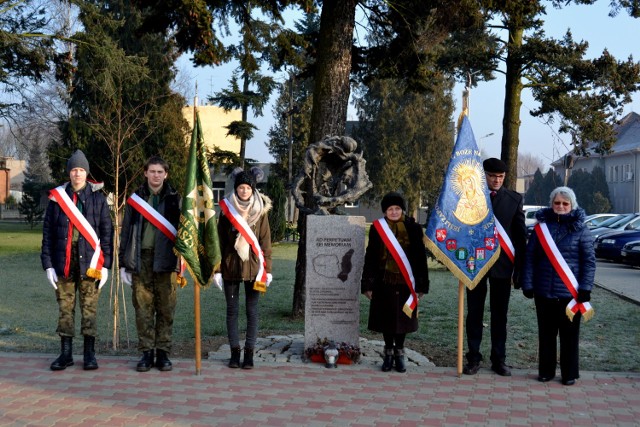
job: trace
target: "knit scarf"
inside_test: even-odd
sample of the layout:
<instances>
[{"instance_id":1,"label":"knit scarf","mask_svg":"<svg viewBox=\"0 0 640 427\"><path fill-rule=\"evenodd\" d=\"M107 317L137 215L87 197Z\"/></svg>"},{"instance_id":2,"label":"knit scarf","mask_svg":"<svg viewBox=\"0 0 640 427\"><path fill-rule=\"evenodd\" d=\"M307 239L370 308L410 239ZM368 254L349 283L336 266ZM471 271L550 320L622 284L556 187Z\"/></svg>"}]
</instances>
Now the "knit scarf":
<instances>
[{"instance_id":1,"label":"knit scarf","mask_svg":"<svg viewBox=\"0 0 640 427\"><path fill-rule=\"evenodd\" d=\"M385 217L386 222L398 241L405 251L409 244L409 238L404 221L405 219L404 213L399 220L394 222ZM400 276L400 270L397 264L386 248L383 245L382 250L382 262L385 266L385 271Z\"/></svg>"},{"instance_id":2,"label":"knit scarf","mask_svg":"<svg viewBox=\"0 0 640 427\"><path fill-rule=\"evenodd\" d=\"M234 191L227 199L231 202L233 206L248 224L251 227L257 223L261 216L264 210L264 202L258 193L255 191L247 201L243 201L238 198ZM238 234L234 246L240 258L243 262L249 260L250 246L241 234Z\"/></svg>"}]
</instances>

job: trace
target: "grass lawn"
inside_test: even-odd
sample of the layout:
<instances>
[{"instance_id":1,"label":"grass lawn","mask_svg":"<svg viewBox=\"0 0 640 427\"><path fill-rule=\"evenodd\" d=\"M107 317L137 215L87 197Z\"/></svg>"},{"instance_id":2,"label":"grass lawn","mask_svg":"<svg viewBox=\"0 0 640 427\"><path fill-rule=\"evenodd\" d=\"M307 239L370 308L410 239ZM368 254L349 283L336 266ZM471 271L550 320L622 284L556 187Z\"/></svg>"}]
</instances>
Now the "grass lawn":
<instances>
[{"instance_id":1,"label":"grass lawn","mask_svg":"<svg viewBox=\"0 0 640 427\"><path fill-rule=\"evenodd\" d=\"M56 333L57 309L54 291L47 281L40 262L41 226L31 230L24 223L0 222L0 351L58 353L59 339ZM594 319L581 325L581 369L597 371L640 371L640 312L639 307L598 288L593 292L592 299L596 312ZM447 270L432 268L430 272L431 292L422 300L419 331L408 336L407 347L419 351L439 366L457 366L457 320L458 314L457 281ZM291 318L291 314L297 244L283 243L273 246L274 281L260 303L259 335L264 336L273 334L304 333L304 320ZM98 346L99 354L137 354L137 338L130 290L127 286L117 288L111 280L102 290L98 317L99 329ZM533 302L524 298L519 291L514 291L510 302L507 350L507 363L517 368L537 368L537 326ZM202 357L226 341L224 294L214 287L201 291ZM193 288L191 281L186 288L179 290L174 330L174 355L182 357L192 357L194 347ZM369 307L368 300L361 298L361 336L381 340L379 334L371 334L366 328ZM485 314L486 327L481 351L488 360L489 352L488 308Z\"/></svg>"}]
</instances>

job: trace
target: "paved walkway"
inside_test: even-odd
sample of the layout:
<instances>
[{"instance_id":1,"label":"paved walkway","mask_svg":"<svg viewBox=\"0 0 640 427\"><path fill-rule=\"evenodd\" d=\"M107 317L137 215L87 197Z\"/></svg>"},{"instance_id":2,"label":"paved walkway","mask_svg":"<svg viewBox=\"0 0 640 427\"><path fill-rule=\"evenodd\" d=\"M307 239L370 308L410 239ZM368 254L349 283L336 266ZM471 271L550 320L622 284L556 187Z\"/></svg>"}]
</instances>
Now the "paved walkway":
<instances>
[{"instance_id":1,"label":"paved walkway","mask_svg":"<svg viewBox=\"0 0 640 427\"><path fill-rule=\"evenodd\" d=\"M260 362L254 370L229 369L221 359L202 360L201 375L196 375L193 360L175 359L173 372L135 372L136 357L98 357L100 368L95 371L83 371L80 356L76 355L76 365L59 372L49 371L49 365L55 355L0 353L0 426L324 426L458 426L469 425L514 426L637 426L640 419L640 374L624 373L583 372L574 387L562 386L558 380L543 384L536 381L536 371L514 370L512 378L500 377L483 368L477 375L458 377L454 368L412 365L406 373L383 373L369 362L356 365L341 365L336 369L326 369L323 364Z\"/></svg>"}]
</instances>

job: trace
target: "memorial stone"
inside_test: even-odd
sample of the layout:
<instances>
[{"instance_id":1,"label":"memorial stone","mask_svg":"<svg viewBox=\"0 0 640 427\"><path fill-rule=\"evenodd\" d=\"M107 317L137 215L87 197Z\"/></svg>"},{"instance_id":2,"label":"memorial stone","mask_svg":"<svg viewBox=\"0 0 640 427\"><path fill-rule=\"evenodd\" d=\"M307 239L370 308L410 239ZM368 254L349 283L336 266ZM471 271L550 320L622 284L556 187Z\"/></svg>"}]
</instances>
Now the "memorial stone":
<instances>
[{"instance_id":1,"label":"memorial stone","mask_svg":"<svg viewBox=\"0 0 640 427\"><path fill-rule=\"evenodd\" d=\"M360 283L364 261L365 243L365 218L361 216L319 215L309 215L307 219L306 242L307 253L305 282L306 286L305 323L305 349L314 346L318 339L332 341L337 344L344 343L358 346L359 341L360 303Z\"/></svg>"}]
</instances>

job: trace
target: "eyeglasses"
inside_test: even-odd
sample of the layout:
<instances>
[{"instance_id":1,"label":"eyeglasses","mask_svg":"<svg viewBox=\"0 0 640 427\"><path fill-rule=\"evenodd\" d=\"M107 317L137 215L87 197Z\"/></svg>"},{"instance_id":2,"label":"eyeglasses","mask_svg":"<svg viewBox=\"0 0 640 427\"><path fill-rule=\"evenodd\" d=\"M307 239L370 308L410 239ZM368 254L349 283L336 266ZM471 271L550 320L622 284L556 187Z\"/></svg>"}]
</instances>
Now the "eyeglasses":
<instances>
[{"instance_id":1,"label":"eyeglasses","mask_svg":"<svg viewBox=\"0 0 640 427\"><path fill-rule=\"evenodd\" d=\"M553 204L557 206L570 206L570 202L564 202L558 201L554 201Z\"/></svg>"}]
</instances>

